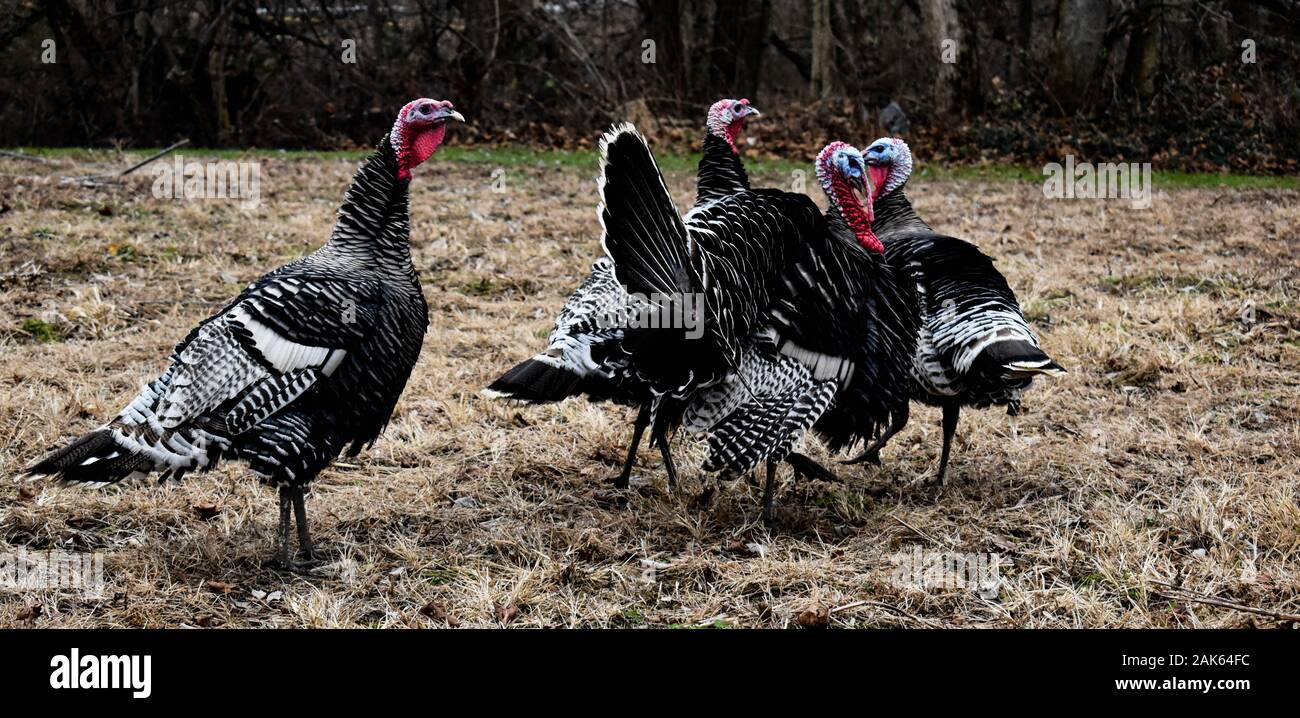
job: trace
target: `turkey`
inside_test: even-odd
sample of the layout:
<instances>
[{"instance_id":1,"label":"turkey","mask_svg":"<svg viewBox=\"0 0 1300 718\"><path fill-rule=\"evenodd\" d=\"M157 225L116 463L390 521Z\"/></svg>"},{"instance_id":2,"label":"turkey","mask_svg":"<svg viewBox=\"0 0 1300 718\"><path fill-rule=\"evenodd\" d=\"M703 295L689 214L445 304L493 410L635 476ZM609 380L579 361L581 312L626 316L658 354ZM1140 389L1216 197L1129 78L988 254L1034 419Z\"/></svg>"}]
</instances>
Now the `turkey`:
<instances>
[{"instance_id":1,"label":"turkey","mask_svg":"<svg viewBox=\"0 0 1300 718\"><path fill-rule=\"evenodd\" d=\"M428 159L443 141L448 120L464 121L450 102L419 98L403 107L392 128L356 174L345 197L329 240L319 249L258 279L216 314L200 323L173 351L168 367L110 422L55 451L28 469L31 474L54 475L69 482L110 483L159 471L161 481L212 468L223 458L242 459L264 483L278 487L280 502L279 544L273 561L285 568L299 568L315 560L305 509L304 489L341 451L353 455L374 442L387 423L417 359L428 323L427 307L410 254L408 200L411 170ZM291 508L296 520L302 563L290 559Z\"/></svg>"},{"instance_id":2,"label":"turkey","mask_svg":"<svg viewBox=\"0 0 1300 718\"><path fill-rule=\"evenodd\" d=\"M915 332L900 309L907 306L870 232L869 209L864 209L866 167L859 152L838 142L819 157L819 174L832 197L833 210L824 219L806 196L771 190L751 190L724 196L679 219L650 150L634 127L616 126L602 141L603 174L601 179L603 242L619 280L632 291L670 299L698 295L704 334L691 342L679 329L628 329L623 340L630 370L652 390L652 423L660 432L687 420L688 427L709 428L712 454L705 467L742 471L766 459L768 476L764 492L764 519L770 524L775 465L814 421L835 446L876 437L899 403L907 404L906 364ZM734 384L737 401L698 425L691 422L703 397ZM765 369L756 375L745 365L750 353L768 347L766 359L778 368L787 357L802 365L802 376ZM728 455L721 444L734 440L747 450ZM835 396L837 409L825 411ZM766 385L752 376L768 376Z\"/></svg>"},{"instance_id":3,"label":"turkey","mask_svg":"<svg viewBox=\"0 0 1300 718\"><path fill-rule=\"evenodd\" d=\"M1038 375L1061 376L1066 370L1044 353L1020 309L1015 295L990 258L966 241L936 233L915 212L903 191L912 169L912 156L904 140L884 137L871 144L865 155L874 188L874 230L883 243L889 263L912 277L916 287L916 316L921 324L911 365L913 399L942 408L944 441L936 480L941 484L945 479L951 446L962 407L1006 406L1010 416L1019 414L1022 394ZM848 463L878 462L878 451L908 420L904 412L888 431Z\"/></svg>"},{"instance_id":4,"label":"turkey","mask_svg":"<svg viewBox=\"0 0 1300 718\"><path fill-rule=\"evenodd\" d=\"M793 254L782 276L777 298L767 312L781 352L812 368L815 380L836 379L835 403L814 423L814 431L833 452L876 440L907 414L909 394L909 358L914 354L918 324L912 308L916 302L912 282L886 261L882 245L874 233L868 171L861 151L843 142L831 142L817 155L816 174L828 201L823 231ZM764 495L765 513L769 515L774 469L769 465Z\"/></svg>"},{"instance_id":5,"label":"turkey","mask_svg":"<svg viewBox=\"0 0 1300 718\"><path fill-rule=\"evenodd\" d=\"M720 100L710 107L706 122L707 131L703 143L702 154L697 170L697 191L695 207L700 208L724 197L749 190L750 184L735 142L747 118L761 116L760 112L744 98L738 100L726 99Z\"/></svg>"},{"instance_id":6,"label":"turkey","mask_svg":"<svg viewBox=\"0 0 1300 718\"><path fill-rule=\"evenodd\" d=\"M522 400L531 403L549 403L582 394L591 400L638 406L632 438L622 470L614 483L617 488L627 488L642 434L649 425L651 397L648 387L629 371L628 356L623 347L624 328L649 307L638 297L630 296L614 274L614 263L608 257L595 261L590 274L569 297L557 317L545 350L517 365L490 384L483 393L491 397ZM734 143L746 120L761 113L746 99L722 99L712 105L708 111L702 157L697 171L697 208L731 194L748 190L749 183ZM659 432L654 439L661 452L671 487L676 485L677 474L665 433Z\"/></svg>"}]
</instances>

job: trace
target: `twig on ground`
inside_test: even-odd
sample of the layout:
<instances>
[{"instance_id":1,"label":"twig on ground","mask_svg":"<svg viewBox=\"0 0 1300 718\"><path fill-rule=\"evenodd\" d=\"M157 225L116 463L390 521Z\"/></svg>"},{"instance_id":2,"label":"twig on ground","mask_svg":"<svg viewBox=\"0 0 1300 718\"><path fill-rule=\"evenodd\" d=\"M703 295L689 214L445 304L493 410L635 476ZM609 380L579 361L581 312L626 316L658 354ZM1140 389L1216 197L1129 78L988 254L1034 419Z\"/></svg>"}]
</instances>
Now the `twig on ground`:
<instances>
[{"instance_id":1,"label":"twig on ground","mask_svg":"<svg viewBox=\"0 0 1300 718\"><path fill-rule=\"evenodd\" d=\"M72 184L76 183L92 187L101 184L100 180L112 180L126 176L160 158L189 143L189 138L179 141L126 169L119 172L98 174L75 177L64 177L60 178L60 184Z\"/></svg>"},{"instance_id":2,"label":"twig on ground","mask_svg":"<svg viewBox=\"0 0 1300 718\"><path fill-rule=\"evenodd\" d=\"M119 173L117 176L122 177L132 173L138 169L170 153L176 149L189 143L189 139L185 138L175 143L146 159Z\"/></svg>"},{"instance_id":3,"label":"twig on ground","mask_svg":"<svg viewBox=\"0 0 1300 718\"><path fill-rule=\"evenodd\" d=\"M919 536L935 545L945 545L927 533L895 515L891 512L890 517Z\"/></svg>"},{"instance_id":4,"label":"twig on ground","mask_svg":"<svg viewBox=\"0 0 1300 718\"><path fill-rule=\"evenodd\" d=\"M43 157L20 152L4 151L0 151L0 155L13 158L45 164L49 162L49 160Z\"/></svg>"},{"instance_id":5,"label":"twig on ground","mask_svg":"<svg viewBox=\"0 0 1300 718\"><path fill-rule=\"evenodd\" d=\"M940 627L937 623L928 619L918 616L896 606L882 602L866 600L859 600L837 607L833 608L829 611L832 615L864 606L870 606L884 609L907 618L927 627L934 628Z\"/></svg>"},{"instance_id":6,"label":"twig on ground","mask_svg":"<svg viewBox=\"0 0 1300 718\"><path fill-rule=\"evenodd\" d=\"M1204 594L1158 581L1151 582L1171 590L1177 593L1167 593L1156 591L1157 594L1175 600L1183 600L1235 610L1268 617L1281 621L1286 621L1300 623L1300 615L1290 614L1255 607L1217 598Z\"/></svg>"}]
</instances>

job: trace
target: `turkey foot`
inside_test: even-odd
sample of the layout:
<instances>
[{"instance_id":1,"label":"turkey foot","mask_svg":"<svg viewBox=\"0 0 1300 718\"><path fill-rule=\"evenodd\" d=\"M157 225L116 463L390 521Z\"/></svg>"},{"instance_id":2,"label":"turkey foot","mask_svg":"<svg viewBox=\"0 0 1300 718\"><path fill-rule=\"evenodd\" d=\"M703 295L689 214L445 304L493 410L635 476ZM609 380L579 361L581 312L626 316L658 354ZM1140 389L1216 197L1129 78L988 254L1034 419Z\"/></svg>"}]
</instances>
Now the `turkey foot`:
<instances>
[{"instance_id":1,"label":"turkey foot","mask_svg":"<svg viewBox=\"0 0 1300 718\"><path fill-rule=\"evenodd\" d=\"M280 488L280 522L277 551L268 562L271 567L298 573L308 573L323 562L322 557L315 549L311 540L308 521L306 516L304 494L301 486ZM291 549L292 537L291 524L296 519L299 548L299 556L291 558Z\"/></svg>"},{"instance_id":2,"label":"turkey foot","mask_svg":"<svg viewBox=\"0 0 1300 718\"><path fill-rule=\"evenodd\" d=\"M838 483L842 481L838 476L814 460L799 452L792 452L786 456L786 462L790 464L797 476L804 476L834 483Z\"/></svg>"}]
</instances>

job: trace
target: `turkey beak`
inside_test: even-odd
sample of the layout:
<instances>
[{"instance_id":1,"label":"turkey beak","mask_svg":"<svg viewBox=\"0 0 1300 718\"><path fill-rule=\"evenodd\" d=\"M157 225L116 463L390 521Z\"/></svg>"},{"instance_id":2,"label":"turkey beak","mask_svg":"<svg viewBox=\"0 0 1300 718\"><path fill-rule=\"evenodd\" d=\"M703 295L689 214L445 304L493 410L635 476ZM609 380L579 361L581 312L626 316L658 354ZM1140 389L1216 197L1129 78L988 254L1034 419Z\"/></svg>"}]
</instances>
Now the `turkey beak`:
<instances>
[{"instance_id":1,"label":"turkey beak","mask_svg":"<svg viewBox=\"0 0 1300 718\"><path fill-rule=\"evenodd\" d=\"M761 117L761 112L757 108L750 105L745 106L746 111L744 117L752 117L754 118Z\"/></svg>"},{"instance_id":2,"label":"turkey beak","mask_svg":"<svg viewBox=\"0 0 1300 718\"><path fill-rule=\"evenodd\" d=\"M870 180L867 173L863 172L862 174L851 179L850 184L852 190L855 196L864 207L871 205L868 198L872 195L870 188Z\"/></svg>"},{"instance_id":3,"label":"turkey beak","mask_svg":"<svg viewBox=\"0 0 1300 718\"><path fill-rule=\"evenodd\" d=\"M441 120L453 119L461 122L465 122L465 118L458 112L450 108L445 108L438 111L435 115L435 119L443 119Z\"/></svg>"}]
</instances>

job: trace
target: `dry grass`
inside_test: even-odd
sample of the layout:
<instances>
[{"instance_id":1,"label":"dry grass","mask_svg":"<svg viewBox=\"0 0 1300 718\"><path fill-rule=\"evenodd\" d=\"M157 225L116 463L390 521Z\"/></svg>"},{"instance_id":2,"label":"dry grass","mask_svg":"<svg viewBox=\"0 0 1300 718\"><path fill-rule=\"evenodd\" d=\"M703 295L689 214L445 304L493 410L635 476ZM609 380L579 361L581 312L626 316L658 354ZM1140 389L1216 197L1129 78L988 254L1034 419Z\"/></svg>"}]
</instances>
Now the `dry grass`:
<instances>
[{"instance_id":1,"label":"dry grass","mask_svg":"<svg viewBox=\"0 0 1300 718\"><path fill-rule=\"evenodd\" d=\"M354 164L335 160L263 160L262 209L247 212L228 202L173 202L151 198L147 173L119 187L74 188L32 175L56 170L0 157L0 553L51 548L104 552L107 595L99 600L59 591L0 593L0 625L75 626L544 626L729 625L1132 627L1277 625L1273 618L1171 597L1170 583L1222 600L1286 614L1300 614L1300 278L1300 192L1180 190L1158 195L1151 211L1133 211L1122 203L1046 201L1033 184L934 181L911 189L921 213L996 257L1050 351L1072 374L1034 388L1015 422L995 410L965 413L947 489L927 486L939 449L938 412L923 407L884 454L884 469L846 470L845 484L782 483L775 532L758 522L758 487L744 480L722 487L704 508L692 502L703 488L690 469L681 492L668 495L657 455L644 448L626 507L608 486L629 435L628 410L579 402L525 409L481 399L478 388L540 346L554 312L597 255L593 168L522 166L508 172L506 193L491 192L491 164L433 162L419 172L413 191L413 246L433 321L422 356L387 433L372 450L321 475L309 504L318 538L337 560L310 578L265 569L277 517L274 497L234 463L176 485L91 489L19 482L15 473L44 450L104 420L163 367L164 356L192 325L257 275L323 242ZM914 549L999 554L1003 582L995 598L964 588L907 588L891 583L892 555ZM680 465L699 466L699 446L680 440ZM692 183L687 172L669 177L683 204ZM94 171L68 158L57 170L69 174Z\"/></svg>"}]
</instances>

